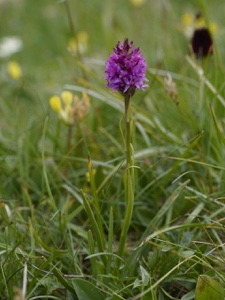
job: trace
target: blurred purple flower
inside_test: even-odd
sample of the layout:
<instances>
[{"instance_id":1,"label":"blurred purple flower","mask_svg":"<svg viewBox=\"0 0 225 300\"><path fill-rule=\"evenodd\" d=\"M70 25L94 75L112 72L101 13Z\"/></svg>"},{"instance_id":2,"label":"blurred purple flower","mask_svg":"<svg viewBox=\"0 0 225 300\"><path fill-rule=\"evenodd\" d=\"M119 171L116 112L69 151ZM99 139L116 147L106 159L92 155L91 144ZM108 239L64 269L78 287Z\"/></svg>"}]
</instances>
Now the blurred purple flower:
<instances>
[{"instance_id":1,"label":"blurred purple flower","mask_svg":"<svg viewBox=\"0 0 225 300\"><path fill-rule=\"evenodd\" d=\"M134 42L128 42L128 39L125 39L123 44L119 41L114 49L114 51L106 62L106 66L105 73L108 75L104 78L108 82L106 88L112 88L113 92L118 91L124 95L128 94L131 96L134 94L136 89L142 89L149 86L143 82L148 82L148 79L145 77L147 66L146 62L142 54L140 53L139 48L131 49Z\"/></svg>"}]
</instances>

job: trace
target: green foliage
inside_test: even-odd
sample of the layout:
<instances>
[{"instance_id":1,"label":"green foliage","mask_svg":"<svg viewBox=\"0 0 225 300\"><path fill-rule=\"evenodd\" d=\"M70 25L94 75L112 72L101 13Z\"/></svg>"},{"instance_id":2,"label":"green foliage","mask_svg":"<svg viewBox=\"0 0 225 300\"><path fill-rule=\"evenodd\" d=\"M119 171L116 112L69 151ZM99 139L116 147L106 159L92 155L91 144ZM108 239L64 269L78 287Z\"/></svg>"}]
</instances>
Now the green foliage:
<instances>
[{"instance_id":1,"label":"green foliage","mask_svg":"<svg viewBox=\"0 0 225 300\"><path fill-rule=\"evenodd\" d=\"M17 36L23 41L23 49L9 56L0 58L1 94L0 171L0 299L8 299L46 299L163 300L178 299L187 300L224 299L224 224L225 160L224 142L225 132L224 65L225 57L224 50L225 38L223 34L224 12L221 8L221 1L159 1L149 0L137 8L129 1L112 0L56 1L0 0L1 36ZM126 157L124 143L124 102L121 96L106 89L104 78L104 63L118 40L122 41L126 37L134 41L134 47L140 47L149 66L147 76L151 88L137 91L131 101L131 134L135 166L132 170L132 180L128 181L124 190L125 161ZM201 9L208 24L212 20L218 24L218 31L214 37L214 55L198 61L188 53L189 41L183 36L180 24L182 15L187 12L195 12ZM51 96L60 94L63 90L68 90L80 98L85 91L90 98L90 106L83 118L70 127L62 123L55 112L51 110L48 101ZM119 243L123 226L126 213L126 194L131 186L134 191L133 214L118 255ZM68 51L69 39L83 31L87 32L89 36L86 52L72 54ZM23 71L23 77L15 81L7 72L8 61L18 61Z\"/></svg>"},{"instance_id":2,"label":"green foliage","mask_svg":"<svg viewBox=\"0 0 225 300\"><path fill-rule=\"evenodd\" d=\"M87 281L80 279L74 279L73 281L73 285L75 289L79 300L103 300L105 299L103 295L98 288L97 288L91 283Z\"/></svg>"},{"instance_id":3,"label":"green foliage","mask_svg":"<svg viewBox=\"0 0 225 300\"><path fill-rule=\"evenodd\" d=\"M215 300L213 299L223 300L225 296L224 290L222 286L215 280L209 276L205 275L200 275L198 278L196 289L195 298L195 300Z\"/></svg>"}]
</instances>

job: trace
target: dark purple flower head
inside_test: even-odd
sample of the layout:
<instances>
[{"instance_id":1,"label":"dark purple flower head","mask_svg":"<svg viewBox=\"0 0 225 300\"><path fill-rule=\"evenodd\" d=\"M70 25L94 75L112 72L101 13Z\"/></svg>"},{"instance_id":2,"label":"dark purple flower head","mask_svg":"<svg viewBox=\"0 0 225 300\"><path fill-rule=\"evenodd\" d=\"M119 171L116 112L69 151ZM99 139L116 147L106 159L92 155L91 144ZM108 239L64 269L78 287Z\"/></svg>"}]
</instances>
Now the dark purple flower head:
<instances>
[{"instance_id":1,"label":"dark purple flower head","mask_svg":"<svg viewBox=\"0 0 225 300\"><path fill-rule=\"evenodd\" d=\"M118 91L124 95L128 94L131 96L133 95L136 89L142 89L149 86L143 82L148 81L145 76L146 72L147 66L146 62L142 54L140 53L139 48L131 49L134 42L128 42L128 39L125 39L123 44L119 41L114 49L114 51L106 62L106 66L105 73L108 75L104 78L108 82L106 88L112 88L113 92Z\"/></svg>"}]
</instances>

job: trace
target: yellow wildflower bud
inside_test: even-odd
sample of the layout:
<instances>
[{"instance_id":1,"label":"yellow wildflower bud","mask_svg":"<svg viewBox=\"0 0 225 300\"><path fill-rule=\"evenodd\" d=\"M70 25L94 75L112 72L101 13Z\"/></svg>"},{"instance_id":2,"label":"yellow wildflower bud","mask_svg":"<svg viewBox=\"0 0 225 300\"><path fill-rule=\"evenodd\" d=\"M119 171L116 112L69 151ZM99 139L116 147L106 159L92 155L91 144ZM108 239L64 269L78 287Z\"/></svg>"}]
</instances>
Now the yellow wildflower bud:
<instances>
[{"instance_id":1,"label":"yellow wildflower bud","mask_svg":"<svg viewBox=\"0 0 225 300\"><path fill-rule=\"evenodd\" d=\"M77 35L77 36L70 39L69 41L68 50L73 54L77 54L78 50L80 54L84 54L87 50L89 36L87 32L85 31L80 31Z\"/></svg>"},{"instance_id":2,"label":"yellow wildflower bud","mask_svg":"<svg viewBox=\"0 0 225 300\"><path fill-rule=\"evenodd\" d=\"M144 5L146 1L147 0L130 0L131 4L132 4L136 7L140 7Z\"/></svg>"},{"instance_id":3,"label":"yellow wildflower bud","mask_svg":"<svg viewBox=\"0 0 225 300\"><path fill-rule=\"evenodd\" d=\"M14 61L10 61L7 65L7 71L9 75L12 79L17 80L21 78L22 76L22 70L18 62Z\"/></svg>"},{"instance_id":4,"label":"yellow wildflower bud","mask_svg":"<svg viewBox=\"0 0 225 300\"><path fill-rule=\"evenodd\" d=\"M194 15L189 13L184 13L186 14L182 15L181 22L183 26L190 26L190 25L192 26L194 22Z\"/></svg>"},{"instance_id":5,"label":"yellow wildflower bud","mask_svg":"<svg viewBox=\"0 0 225 300\"><path fill-rule=\"evenodd\" d=\"M87 44L89 37L88 33L85 31L80 31L77 35L77 37L78 43L85 44Z\"/></svg>"},{"instance_id":6,"label":"yellow wildflower bud","mask_svg":"<svg viewBox=\"0 0 225 300\"><path fill-rule=\"evenodd\" d=\"M77 47L78 49L77 43L77 39L75 38L71 38L70 40L69 38L69 42L68 49L69 51L75 54L77 53Z\"/></svg>"},{"instance_id":7,"label":"yellow wildflower bud","mask_svg":"<svg viewBox=\"0 0 225 300\"><path fill-rule=\"evenodd\" d=\"M178 28L181 32L182 31L185 36L189 39L191 38L195 29L195 18L194 14L188 13L186 13L182 15L181 19L181 23Z\"/></svg>"},{"instance_id":8,"label":"yellow wildflower bud","mask_svg":"<svg viewBox=\"0 0 225 300\"><path fill-rule=\"evenodd\" d=\"M89 37L88 33L84 31L80 31L77 35L78 47L80 53L83 54L87 52L88 46L88 41Z\"/></svg>"},{"instance_id":9,"label":"yellow wildflower bud","mask_svg":"<svg viewBox=\"0 0 225 300\"><path fill-rule=\"evenodd\" d=\"M195 28L198 29L205 28L206 26L206 24L204 18L200 15L196 17L195 24Z\"/></svg>"},{"instance_id":10,"label":"yellow wildflower bud","mask_svg":"<svg viewBox=\"0 0 225 300\"><path fill-rule=\"evenodd\" d=\"M215 34L218 32L218 25L217 24L213 22L209 22L209 30L213 36Z\"/></svg>"},{"instance_id":11,"label":"yellow wildflower bud","mask_svg":"<svg viewBox=\"0 0 225 300\"><path fill-rule=\"evenodd\" d=\"M72 103L73 99L73 95L72 93L68 91L65 91L61 93L61 97L63 101L66 106L70 106Z\"/></svg>"},{"instance_id":12,"label":"yellow wildflower bud","mask_svg":"<svg viewBox=\"0 0 225 300\"><path fill-rule=\"evenodd\" d=\"M61 101L59 97L57 96L53 96L49 99L49 103L51 107L55 112L60 113L61 109L62 111Z\"/></svg>"}]
</instances>

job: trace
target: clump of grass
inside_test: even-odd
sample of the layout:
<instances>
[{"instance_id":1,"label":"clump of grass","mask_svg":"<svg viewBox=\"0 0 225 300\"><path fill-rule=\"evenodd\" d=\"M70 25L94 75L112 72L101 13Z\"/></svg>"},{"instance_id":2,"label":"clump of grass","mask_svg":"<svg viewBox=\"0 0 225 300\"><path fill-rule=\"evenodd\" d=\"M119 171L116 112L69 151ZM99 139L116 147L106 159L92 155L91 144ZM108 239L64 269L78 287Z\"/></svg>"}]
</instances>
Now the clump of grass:
<instances>
[{"instance_id":1,"label":"clump of grass","mask_svg":"<svg viewBox=\"0 0 225 300\"><path fill-rule=\"evenodd\" d=\"M188 43L177 29L181 15L187 8L185 4L168 2L145 2L137 7L130 2L119 4L115 1L97 1L78 3L65 1L61 4L25 1L4 6L1 14L6 30L5 34L21 36L24 48L9 58L21 65L23 76L15 80L7 75L7 59L2 60L1 109L2 113L0 141L1 167L0 187L1 265L0 299L71 299L84 300L151 299L157 300L178 299L188 300L195 297L196 285L205 278L224 287L224 140L224 88L223 51L223 35L215 36L213 56L198 60L188 54ZM129 133L132 137L132 149L126 136L124 145L124 99L118 93L112 93L104 87L104 63L113 44L126 36L135 41L135 45L140 45L149 66L146 77L150 80L150 89L137 91L129 104L132 111L132 125ZM72 101L63 100L66 106L57 106L58 115L51 110L48 100L52 95L60 95L62 91L71 91ZM207 20L206 12L219 23L223 12L217 12L218 2L214 2L200 7ZM84 52L77 45L71 53L71 38L77 39L80 32L87 32L89 38ZM123 226L129 196L132 201L132 213L124 230ZM27 23L37 35L32 35L26 30ZM88 110L83 111L85 100L88 96ZM223 297L221 290L217 285L218 295ZM188 8L198 9L192 2ZM153 28L150 35L147 26Z\"/></svg>"}]
</instances>

